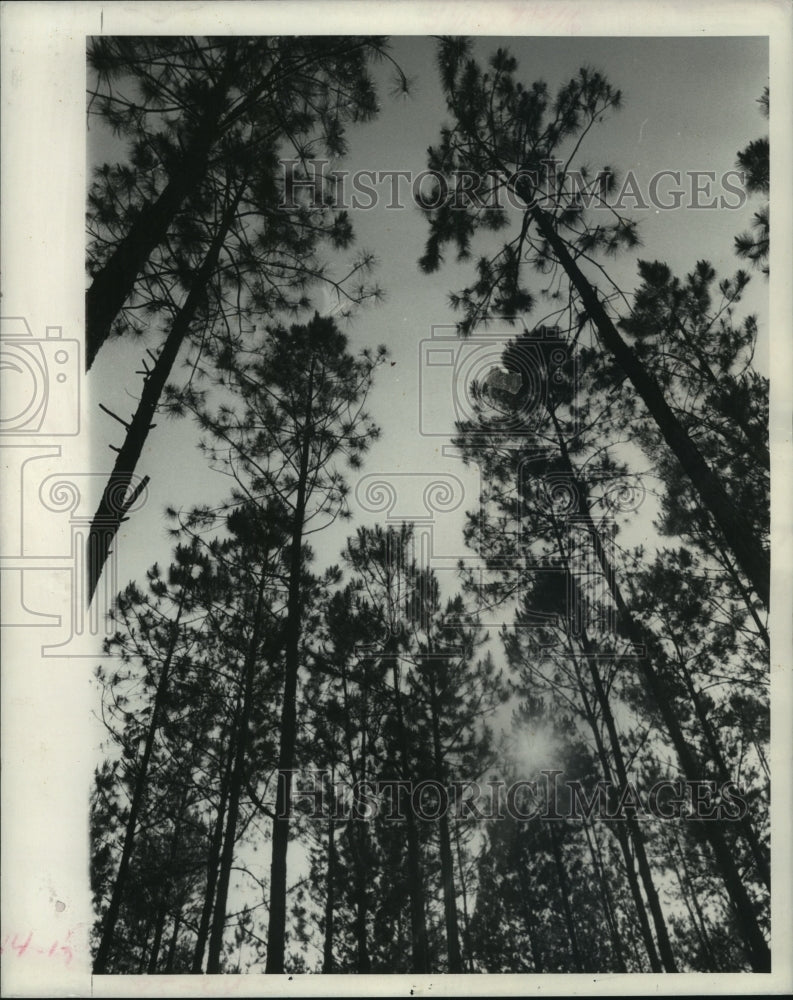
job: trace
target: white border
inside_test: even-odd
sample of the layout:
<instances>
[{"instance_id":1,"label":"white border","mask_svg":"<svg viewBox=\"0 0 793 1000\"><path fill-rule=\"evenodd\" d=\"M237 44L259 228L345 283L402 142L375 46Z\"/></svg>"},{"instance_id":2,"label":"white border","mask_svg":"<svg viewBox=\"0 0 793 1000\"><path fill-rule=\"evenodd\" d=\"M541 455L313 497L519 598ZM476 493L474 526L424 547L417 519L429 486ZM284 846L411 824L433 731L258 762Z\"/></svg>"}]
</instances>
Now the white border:
<instances>
[{"instance_id":1,"label":"white border","mask_svg":"<svg viewBox=\"0 0 793 1000\"><path fill-rule=\"evenodd\" d=\"M106 977L91 980L86 956L67 967L3 958L3 996L118 996L455 995L485 993L496 995L715 994L784 993L793 990L791 856L793 713L790 682L793 651L790 599L793 552L791 465L791 403L793 379L791 263L793 256L789 179L793 174L790 99L793 89L793 4L750 0L651 3L646 0L483 2L263 0L256 2L173 3L2 3L2 205L3 315L25 315L35 333L54 323L78 338L82 326L85 113L84 109L85 37L89 34L179 34L338 33L516 35L770 35L771 71L772 226L771 281L773 534L772 539L772 740L773 974L765 975L372 976ZM2 695L3 817L3 936L17 927L38 926L61 943L73 913L89 915L84 811L91 756L85 710L86 660L41 662L37 644L19 630L4 630ZM71 443L69 454L78 467L88 466L84 440ZM53 903L67 899L67 911L55 912ZM75 943L87 929L77 919Z\"/></svg>"}]
</instances>

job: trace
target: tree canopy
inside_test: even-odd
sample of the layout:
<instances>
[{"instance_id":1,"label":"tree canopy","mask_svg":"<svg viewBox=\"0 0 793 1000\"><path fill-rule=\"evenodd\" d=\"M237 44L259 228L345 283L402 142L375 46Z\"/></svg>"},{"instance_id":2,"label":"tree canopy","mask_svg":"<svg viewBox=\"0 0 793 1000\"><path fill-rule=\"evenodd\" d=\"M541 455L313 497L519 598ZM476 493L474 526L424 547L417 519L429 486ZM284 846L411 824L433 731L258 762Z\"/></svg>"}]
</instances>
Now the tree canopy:
<instances>
[{"instance_id":1,"label":"tree canopy","mask_svg":"<svg viewBox=\"0 0 793 1000\"><path fill-rule=\"evenodd\" d=\"M382 433L400 439L399 474L416 476L405 403L381 395L397 334L381 347L351 307L375 295L368 254L350 260L353 221L333 199L284 199L284 160L307 170L318 153L342 159L351 127L373 128L385 65L394 66L400 92L408 85L383 38L302 37L261 38L100 38L89 43L89 111L116 134L123 155L95 169L89 196L87 324L89 360L137 334L154 335L140 398L90 533L93 587L128 510L157 413L195 427L199 459L224 487L169 506L161 559L114 597L105 663L95 671L106 738L91 797L95 973L583 973L768 972L770 968L769 498L768 379L757 359L760 321L746 306L751 275L740 267L718 274L710 246L695 247L684 270L642 244L639 222L611 203L619 168L588 169L581 157L624 96L603 71L584 64L556 89L527 78L505 45L481 60L482 40L439 38L435 74L446 114L425 165L451 198L423 197L415 264L435 282L472 275L448 296L454 334L434 345L454 383L440 400L458 468L476 466L481 488L459 508L464 556L438 557L439 528L422 478L422 508L404 518L386 472L381 515L367 519L357 493ZM749 195L768 195L768 140L756 139L736 153ZM767 261L767 224L726 248L761 268ZM347 305L323 315L310 297L325 281Z\"/></svg>"}]
</instances>

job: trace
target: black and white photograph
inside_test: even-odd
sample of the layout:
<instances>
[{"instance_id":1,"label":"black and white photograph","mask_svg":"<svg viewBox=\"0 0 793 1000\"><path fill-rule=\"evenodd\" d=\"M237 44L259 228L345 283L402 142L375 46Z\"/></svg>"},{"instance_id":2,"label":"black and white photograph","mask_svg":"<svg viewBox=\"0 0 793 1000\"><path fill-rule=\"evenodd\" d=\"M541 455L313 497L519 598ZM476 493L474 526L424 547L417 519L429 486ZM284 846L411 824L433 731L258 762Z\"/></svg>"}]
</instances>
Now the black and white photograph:
<instances>
[{"instance_id":1,"label":"black and white photograph","mask_svg":"<svg viewBox=\"0 0 793 1000\"><path fill-rule=\"evenodd\" d=\"M650 4L640 1L441 3L3 3L2 9L2 542L3 996L139 996L783 994L793 989L791 906L793 589L791 141L793 7L769 1Z\"/></svg>"}]
</instances>

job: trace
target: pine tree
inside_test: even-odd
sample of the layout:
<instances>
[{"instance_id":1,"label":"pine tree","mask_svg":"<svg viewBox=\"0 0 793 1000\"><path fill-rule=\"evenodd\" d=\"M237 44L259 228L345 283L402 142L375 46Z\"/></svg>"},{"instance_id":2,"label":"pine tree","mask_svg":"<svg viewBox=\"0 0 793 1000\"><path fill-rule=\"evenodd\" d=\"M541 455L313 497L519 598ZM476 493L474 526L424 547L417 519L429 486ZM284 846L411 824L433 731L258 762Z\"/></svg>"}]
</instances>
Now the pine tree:
<instances>
[{"instance_id":1,"label":"pine tree","mask_svg":"<svg viewBox=\"0 0 793 1000\"><path fill-rule=\"evenodd\" d=\"M177 548L167 579L163 580L157 565L149 572L149 595L142 593L133 583L118 596L113 615L119 630L106 643L108 651L116 652L128 667L124 674L98 668L97 675L105 690L106 722L113 742L122 746L121 761L106 765L97 773L96 806L110 794L117 798L122 783L130 801L125 813L120 855L113 878L106 881L99 897L108 896L107 907L101 906L102 920L93 968L98 975L107 971L117 937L117 924L125 898L130 896L133 857L141 830L144 810L152 808L152 783L157 780L158 743L173 725L174 701L172 690L178 678L185 684L191 669L191 655L201 623L202 595L214 586L209 563L193 545ZM95 867L105 848L95 842L94 849ZM176 742L182 736L177 727ZM137 693L140 685L145 693Z\"/></svg>"},{"instance_id":2,"label":"pine tree","mask_svg":"<svg viewBox=\"0 0 793 1000\"><path fill-rule=\"evenodd\" d=\"M85 300L89 366L112 329L121 336L160 328L163 343L144 360L141 400L129 421L111 412L126 432L89 533L87 555L91 599L121 522L126 518L142 486L133 487L133 476L169 379L189 344L194 366L201 363L213 342L216 356L242 349L250 317L308 308L310 285L326 281L349 307L380 293L363 279L373 260L365 252L352 262L345 280L336 279L318 255L322 242L338 252L350 247L354 236L347 214L335 210L322 189L305 198L285 189L282 162L291 145L296 163L304 165L319 148L338 156L345 150L345 126L374 116L377 104L367 62L387 55L383 38L278 38L99 38L90 43L89 60L95 79L89 109L130 144L129 162L99 167L89 199L89 272L93 279Z\"/></svg>"},{"instance_id":3,"label":"pine tree","mask_svg":"<svg viewBox=\"0 0 793 1000\"><path fill-rule=\"evenodd\" d=\"M464 454L478 462L491 483L484 501L493 504L498 520L472 519L471 536L494 568L502 564L504 556L516 542L527 549L543 539L552 540L557 569L541 554L539 567L528 574L533 582L525 594L524 626L569 619L569 639L579 646L592 674L593 699L608 724L610 747L621 786L626 784L620 739L610 720L611 712L598 671L590 658L607 654L602 638L593 646L587 634L590 620L604 617L603 601L611 602L615 612L615 636L629 640L635 650L645 651L634 660L650 705L642 710L658 714L688 781L700 782L710 777L696 750L692 748L684 730L684 718L656 632L648 630L628 605L611 556L608 555L600 511L609 511L609 493L618 511L625 499L613 478L627 475L608 455L608 424L591 419L591 409L599 405L596 394L582 410L579 404L585 385L578 385L578 398L563 384L552 390L552 380L545 377L546 392L541 395L545 418L532 428L527 423L522 435L519 423L513 433L518 435L511 448L500 441L499 411L487 406L487 398L499 394L499 389L480 390L480 423L473 420L460 426ZM757 912L757 904L737 864L733 861L728 824L708 822L695 824L713 852L716 867L731 900L752 967L757 970L767 967L768 949ZM635 824L631 829L665 967L676 967L665 927L665 922ZM529 335L520 338L504 352L503 364L509 370L526 373L527 357L536 355L536 339ZM576 542L570 531L584 532L589 553L583 584L577 580L564 550ZM756 860L762 862L762 847L749 827L744 831ZM495 579L489 595L514 590L514 582ZM599 598L588 581L601 580L605 592ZM624 654L618 645L609 652L618 664ZM571 672L569 657L562 651L565 673ZM512 406L519 410L521 393L512 396ZM553 584L561 569L567 583ZM533 552L528 564L538 566L538 552ZM685 711L698 710L695 697ZM653 943L647 938L648 952L653 961ZM717 649L718 636L709 636ZM489 430L495 438L487 440L485 433ZM580 688L580 675L573 670Z\"/></svg>"},{"instance_id":4,"label":"pine tree","mask_svg":"<svg viewBox=\"0 0 793 1000\"><path fill-rule=\"evenodd\" d=\"M751 262L754 267L760 268L765 275L769 274L768 258L770 247L770 230L769 205L767 201L752 217L752 232L744 232L735 238L735 249L738 256ZM765 136L752 141L737 155L737 166L743 171L746 190L751 194L759 193L768 196L770 188L770 154L769 137ZM758 102L765 119L769 118L769 88L765 87L762 95Z\"/></svg>"},{"instance_id":5,"label":"pine tree","mask_svg":"<svg viewBox=\"0 0 793 1000\"><path fill-rule=\"evenodd\" d=\"M617 364L643 402L658 431L691 482L703 507L710 512L739 568L767 608L770 583L768 550L743 512L734 505L720 477L704 457L669 404L661 386L619 332L610 305L584 270L599 254L637 246L636 225L611 208L613 223L593 225L587 218L587 206L602 201L616 182L610 170L587 180L582 189L570 181L571 163L590 130L613 108L619 107L621 96L600 73L584 67L552 100L543 82L526 87L516 80L517 61L504 49L497 50L484 70L471 56L467 41L446 39L439 43L438 59L444 95L454 123L443 131L439 147L430 150L429 167L447 178L448 189L456 194L427 209L430 233L420 265L429 274L441 267L445 245L456 244L458 259L470 259L474 234L480 229L497 230L509 225L509 215L498 198L505 188L520 205L517 234L493 256L479 259L474 283L451 297L452 304L463 312L460 333L467 334L480 322L499 315L513 320L533 307L534 299L523 278L527 265L549 277L552 288L564 274L581 323L589 322L597 332L600 350ZM462 172L488 178L490 187L475 199L466 195L461 206L455 182Z\"/></svg>"},{"instance_id":6,"label":"pine tree","mask_svg":"<svg viewBox=\"0 0 793 1000\"><path fill-rule=\"evenodd\" d=\"M306 568L311 554L306 543L307 535L328 526L339 516L347 516L347 488L342 470L344 463L355 469L377 431L363 408L376 369L387 357L384 348L355 357L347 350L347 340L332 320L316 315L309 324L273 328L250 355L227 355L215 370L217 404L209 391L194 389L173 397L173 406L193 411L206 432L205 449L212 463L236 482L229 503L263 511L264 531L275 520L281 534L276 567L284 582L278 637L283 673L279 733L277 793L274 806L267 959L268 971L283 971L287 913L286 890L286 861L290 827L291 787L297 743L297 703L303 633L313 580ZM218 971L225 902L216 909L208 971ZM234 817L230 811L224 845L228 862L232 850ZM196 523L213 519L213 510L199 508L189 516ZM238 755L237 781L241 780L245 750L241 743ZM262 629L260 614L253 614L254 629Z\"/></svg>"},{"instance_id":7,"label":"pine tree","mask_svg":"<svg viewBox=\"0 0 793 1000\"><path fill-rule=\"evenodd\" d=\"M293 198L277 202L277 152L290 145L297 160L306 160L316 148L337 156L345 150L345 128L351 123L369 120L377 112L376 95L367 63L388 53L383 37L268 37L100 37L90 41L88 59L92 76L89 113L129 143L129 162L98 168L90 199L89 271L93 281L86 295L88 368L112 329L119 335L140 330L134 313L135 296L146 300L169 262L168 238L195 243L201 218L215 198L214 177L231 176L230 168L245 180L251 197L263 211L269 198L267 243L273 251L285 239L281 269L277 264L259 291L269 288L275 302L285 303L278 281L285 281L289 258L314 246L299 241L308 223L338 240L348 222L329 219L322 191L309 202L314 211L301 217Z\"/></svg>"},{"instance_id":8,"label":"pine tree","mask_svg":"<svg viewBox=\"0 0 793 1000\"><path fill-rule=\"evenodd\" d=\"M373 822L383 867L380 876L389 893L374 913L376 935L381 921L385 938L403 906L398 890L409 905L412 971L439 967L451 972L464 972L467 912L461 868L461 825L455 784L481 772L492 750L492 736L486 720L506 698L503 680L490 658L475 658L484 636L458 596L442 603L437 579L429 568L419 566L415 558L413 525L405 524L398 528L362 528L349 540L343 556L354 574L344 594L345 632L358 638L360 665L380 687L380 703L389 707L377 731L381 742L380 765L372 776L388 783L394 810L402 817L407 850L403 869L398 865L399 839L393 840L395 823L383 817ZM414 801L392 784L396 778L410 791L424 784L432 788L430 814L437 808L437 819L426 820ZM462 931L459 896L463 896ZM393 864L395 875L386 874Z\"/></svg>"}]
</instances>

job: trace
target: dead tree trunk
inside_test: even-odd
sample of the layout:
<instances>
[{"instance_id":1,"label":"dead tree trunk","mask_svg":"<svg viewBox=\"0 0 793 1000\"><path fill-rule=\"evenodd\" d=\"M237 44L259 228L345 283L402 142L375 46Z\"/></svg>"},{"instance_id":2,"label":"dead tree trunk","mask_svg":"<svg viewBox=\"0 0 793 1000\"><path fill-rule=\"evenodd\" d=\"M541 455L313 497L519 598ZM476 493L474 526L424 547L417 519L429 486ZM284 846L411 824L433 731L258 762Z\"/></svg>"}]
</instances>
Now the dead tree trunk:
<instances>
[{"instance_id":1,"label":"dead tree trunk","mask_svg":"<svg viewBox=\"0 0 793 1000\"><path fill-rule=\"evenodd\" d=\"M145 444L164 389L185 339L206 298L208 284L216 268L222 248L235 216L245 185L241 185L225 212L221 223L201 266L197 271L186 299L176 315L164 344L153 366L144 379L142 394L136 410L129 423L119 419L126 429L125 441L117 451L117 457L90 527L87 543L88 599L90 603L119 528L128 515L141 490L140 486L131 492L132 479Z\"/></svg>"}]
</instances>

